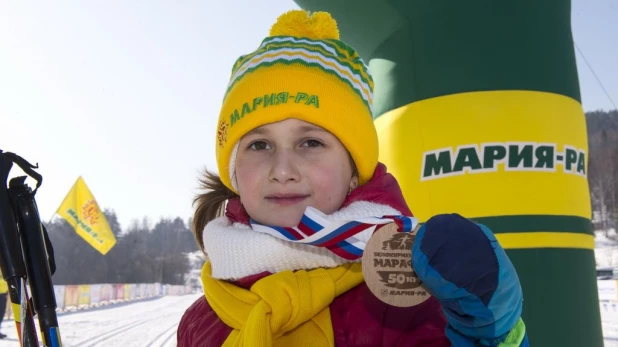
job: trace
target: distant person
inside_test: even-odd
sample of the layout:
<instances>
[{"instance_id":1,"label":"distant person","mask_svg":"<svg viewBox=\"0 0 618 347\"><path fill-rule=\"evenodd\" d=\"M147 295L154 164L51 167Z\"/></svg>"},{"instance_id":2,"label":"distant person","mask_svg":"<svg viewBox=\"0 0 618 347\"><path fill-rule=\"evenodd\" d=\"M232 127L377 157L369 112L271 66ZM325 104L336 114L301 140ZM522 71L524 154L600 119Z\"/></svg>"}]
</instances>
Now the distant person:
<instances>
[{"instance_id":1,"label":"distant person","mask_svg":"<svg viewBox=\"0 0 618 347\"><path fill-rule=\"evenodd\" d=\"M363 276L359 256L377 224L354 223L371 218L412 222L412 216L396 180L378 160L378 141L371 110L373 87L371 75L356 51L340 40L336 23L326 12L291 11L282 15L256 51L240 57L233 67L213 141L204 141L204 146L215 143L219 176L207 172L203 182L208 191L197 198L193 229L198 243L208 257L201 276L205 293L185 312L177 331L178 346L431 346L528 346L521 316L523 297L518 277L506 254L488 229L458 215L438 215L426 222L416 236L414 253L410 255L415 269L433 296L417 306L403 308L386 305L370 292ZM311 244L296 242L319 232L328 234Z\"/></svg>"}]
</instances>

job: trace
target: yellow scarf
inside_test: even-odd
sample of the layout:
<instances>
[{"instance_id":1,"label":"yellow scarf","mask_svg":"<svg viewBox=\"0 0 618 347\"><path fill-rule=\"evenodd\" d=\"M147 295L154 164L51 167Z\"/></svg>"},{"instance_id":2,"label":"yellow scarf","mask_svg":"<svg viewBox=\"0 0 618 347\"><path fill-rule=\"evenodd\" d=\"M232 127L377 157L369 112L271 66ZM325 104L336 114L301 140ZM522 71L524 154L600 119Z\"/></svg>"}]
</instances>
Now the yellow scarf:
<instances>
[{"instance_id":1,"label":"yellow scarf","mask_svg":"<svg viewBox=\"0 0 618 347\"><path fill-rule=\"evenodd\" d=\"M227 347L234 346L276 347L281 346L307 346L311 347L334 346L334 340L329 307L334 298L363 282L361 263L346 264L335 268L327 269L320 268L308 271L286 271L270 275L258 281L248 291L228 282L212 278L211 264L207 261L202 270L201 276L207 301L221 320L233 329L223 346Z\"/></svg>"}]
</instances>

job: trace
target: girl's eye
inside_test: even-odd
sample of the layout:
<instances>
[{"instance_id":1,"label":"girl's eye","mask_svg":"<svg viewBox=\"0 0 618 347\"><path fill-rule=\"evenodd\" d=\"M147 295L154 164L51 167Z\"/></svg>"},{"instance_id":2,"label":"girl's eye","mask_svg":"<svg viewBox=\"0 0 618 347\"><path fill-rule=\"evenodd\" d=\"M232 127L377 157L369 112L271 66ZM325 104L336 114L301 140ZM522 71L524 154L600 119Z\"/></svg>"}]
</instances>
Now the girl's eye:
<instances>
[{"instance_id":1,"label":"girl's eye","mask_svg":"<svg viewBox=\"0 0 618 347\"><path fill-rule=\"evenodd\" d=\"M269 149L270 147L266 142L262 141L257 141L250 144L249 149L255 150L258 151Z\"/></svg>"},{"instance_id":2,"label":"girl's eye","mask_svg":"<svg viewBox=\"0 0 618 347\"><path fill-rule=\"evenodd\" d=\"M305 141L302 145L302 147L319 147L323 146L323 143L317 140L313 139Z\"/></svg>"}]
</instances>

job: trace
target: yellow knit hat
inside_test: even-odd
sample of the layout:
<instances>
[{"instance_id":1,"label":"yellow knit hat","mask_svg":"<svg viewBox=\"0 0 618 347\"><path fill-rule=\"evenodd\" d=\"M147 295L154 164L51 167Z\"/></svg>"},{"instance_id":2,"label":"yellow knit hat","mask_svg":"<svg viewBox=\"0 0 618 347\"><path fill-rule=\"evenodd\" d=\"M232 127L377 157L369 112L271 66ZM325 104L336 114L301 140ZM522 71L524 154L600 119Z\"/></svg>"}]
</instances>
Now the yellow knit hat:
<instances>
[{"instance_id":1,"label":"yellow knit hat","mask_svg":"<svg viewBox=\"0 0 618 347\"><path fill-rule=\"evenodd\" d=\"M216 144L216 151L219 174L223 183L237 193L235 185L232 181L236 145L245 134L258 127L290 118L302 120L324 128L336 136L351 154L359 173L359 183L363 184L371 179L378 160L378 142L371 111L373 96L373 81L367 67L355 50L340 41L336 22L327 12L316 12L311 15L305 10L294 10L281 15L271 29L270 34L254 52L240 57L234 65L218 121Z\"/></svg>"}]
</instances>

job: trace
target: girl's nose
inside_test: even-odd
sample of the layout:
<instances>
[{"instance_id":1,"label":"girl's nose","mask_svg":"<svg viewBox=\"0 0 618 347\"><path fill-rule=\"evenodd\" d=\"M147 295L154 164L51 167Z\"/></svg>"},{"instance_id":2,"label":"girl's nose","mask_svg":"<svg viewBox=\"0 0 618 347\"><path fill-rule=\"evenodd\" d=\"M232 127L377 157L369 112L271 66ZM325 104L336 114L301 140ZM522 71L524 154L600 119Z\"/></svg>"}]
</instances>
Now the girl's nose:
<instances>
[{"instance_id":1,"label":"girl's nose","mask_svg":"<svg viewBox=\"0 0 618 347\"><path fill-rule=\"evenodd\" d=\"M277 149L274 156L272 158L272 164L270 172L269 178L271 182L277 182L283 184L290 182L298 182L300 178L299 172L295 164L293 151L289 149Z\"/></svg>"}]
</instances>

